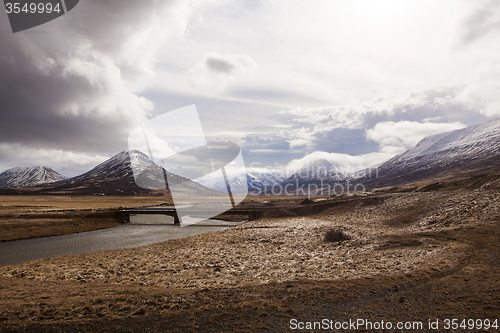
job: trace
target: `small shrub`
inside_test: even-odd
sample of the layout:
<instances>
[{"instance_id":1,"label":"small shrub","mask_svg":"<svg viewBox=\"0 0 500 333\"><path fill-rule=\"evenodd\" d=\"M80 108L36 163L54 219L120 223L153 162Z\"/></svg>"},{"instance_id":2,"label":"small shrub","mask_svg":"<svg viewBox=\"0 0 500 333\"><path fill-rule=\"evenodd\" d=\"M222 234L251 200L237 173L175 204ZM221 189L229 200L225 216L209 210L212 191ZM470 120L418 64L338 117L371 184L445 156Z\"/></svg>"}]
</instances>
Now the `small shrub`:
<instances>
[{"instance_id":1,"label":"small shrub","mask_svg":"<svg viewBox=\"0 0 500 333\"><path fill-rule=\"evenodd\" d=\"M340 242L351 239L351 237L347 234L340 230L339 230L333 229L335 230L330 230L325 233L325 235L324 240L328 242Z\"/></svg>"}]
</instances>

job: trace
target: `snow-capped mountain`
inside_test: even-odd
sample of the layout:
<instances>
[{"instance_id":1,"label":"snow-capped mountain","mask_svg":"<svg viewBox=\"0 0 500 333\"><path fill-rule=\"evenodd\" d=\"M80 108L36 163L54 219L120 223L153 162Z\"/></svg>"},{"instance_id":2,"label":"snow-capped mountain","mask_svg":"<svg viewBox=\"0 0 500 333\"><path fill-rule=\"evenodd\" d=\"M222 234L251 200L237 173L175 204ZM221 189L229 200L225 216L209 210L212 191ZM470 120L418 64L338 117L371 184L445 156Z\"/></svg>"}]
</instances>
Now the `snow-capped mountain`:
<instances>
[{"instance_id":1,"label":"snow-capped mountain","mask_svg":"<svg viewBox=\"0 0 500 333\"><path fill-rule=\"evenodd\" d=\"M231 178L233 179L228 179L229 187L230 185L230 190L234 193L244 193L248 191L248 184L247 179L248 175L246 174L245 176L237 177ZM225 181L218 181L208 186L206 187L208 187L215 190L223 192L227 192L227 187Z\"/></svg>"},{"instance_id":2,"label":"snow-capped mountain","mask_svg":"<svg viewBox=\"0 0 500 333\"><path fill-rule=\"evenodd\" d=\"M0 173L0 188L13 188L37 186L54 182L66 179L66 177L51 168L43 166L33 166L29 167L18 167L12 168Z\"/></svg>"},{"instance_id":3,"label":"snow-capped mountain","mask_svg":"<svg viewBox=\"0 0 500 333\"><path fill-rule=\"evenodd\" d=\"M123 151L98 165L89 171L83 174L70 179L72 182L79 181L110 181L116 179L120 179L134 177L134 171L137 178L142 172L148 172L156 177L158 181L164 182L163 175L163 169L152 161L149 158L146 154L136 150L131 150L129 151Z\"/></svg>"},{"instance_id":4,"label":"snow-capped mountain","mask_svg":"<svg viewBox=\"0 0 500 333\"><path fill-rule=\"evenodd\" d=\"M309 162L304 165L288 178L284 181L283 181L273 189L273 193L281 193L286 190L286 195L291 195L295 191L306 187L306 191L309 185L314 187L315 192L317 188L321 193L321 189L330 186L330 187L347 179L348 175L343 173L340 168L334 163L323 158L320 158Z\"/></svg>"},{"instance_id":5,"label":"snow-capped mountain","mask_svg":"<svg viewBox=\"0 0 500 333\"><path fill-rule=\"evenodd\" d=\"M285 179L278 175L268 173L260 175L251 175L247 173L244 176L234 177L228 180L231 190L235 193L239 193L246 192L257 191L266 187L271 187L276 185ZM221 181L213 182L208 181L206 182L199 182L203 185L215 190L223 192L227 192L227 189L225 181Z\"/></svg>"},{"instance_id":6,"label":"snow-capped mountain","mask_svg":"<svg viewBox=\"0 0 500 333\"><path fill-rule=\"evenodd\" d=\"M136 178L142 173L148 173L148 178L150 178L151 188L165 189L165 185L163 169L150 160L148 156L141 152L136 150L130 151L123 151L103 162L84 174L69 179L68 182L72 184L77 184L81 183L101 187L105 182L107 184L118 181L122 187L131 186L135 187L134 170Z\"/></svg>"},{"instance_id":7,"label":"snow-capped mountain","mask_svg":"<svg viewBox=\"0 0 500 333\"><path fill-rule=\"evenodd\" d=\"M340 169L336 164L325 159L321 158L308 163L303 166L290 177L289 176L288 180L301 179L307 179L312 180L319 179L328 179L336 181L341 180L345 178L345 176Z\"/></svg>"},{"instance_id":8,"label":"snow-capped mountain","mask_svg":"<svg viewBox=\"0 0 500 333\"><path fill-rule=\"evenodd\" d=\"M500 172L500 118L485 123L435 135L426 137L419 142L414 148L394 157L377 168L377 175L372 169L372 177L363 177L358 180L364 182L370 187L385 186L428 180L450 178Z\"/></svg>"},{"instance_id":9,"label":"snow-capped mountain","mask_svg":"<svg viewBox=\"0 0 500 333\"><path fill-rule=\"evenodd\" d=\"M170 173L150 160L149 157L140 151L133 150L131 151L122 151L111 158L98 165L91 170L81 175L68 179L61 180L45 185L39 189L40 193L67 193L83 195L114 195L118 194L135 195L141 195L152 194L154 190L164 190L169 188L164 177L168 175L168 183L174 183L183 190L189 190L195 193L205 193L210 190L198 184L187 179Z\"/></svg>"},{"instance_id":10,"label":"snow-capped mountain","mask_svg":"<svg viewBox=\"0 0 500 333\"><path fill-rule=\"evenodd\" d=\"M248 187L249 191L253 191L262 189L266 188L270 188L280 183L286 179L286 178L278 174L266 173L267 174L262 174L254 176L247 174L247 179Z\"/></svg>"}]
</instances>

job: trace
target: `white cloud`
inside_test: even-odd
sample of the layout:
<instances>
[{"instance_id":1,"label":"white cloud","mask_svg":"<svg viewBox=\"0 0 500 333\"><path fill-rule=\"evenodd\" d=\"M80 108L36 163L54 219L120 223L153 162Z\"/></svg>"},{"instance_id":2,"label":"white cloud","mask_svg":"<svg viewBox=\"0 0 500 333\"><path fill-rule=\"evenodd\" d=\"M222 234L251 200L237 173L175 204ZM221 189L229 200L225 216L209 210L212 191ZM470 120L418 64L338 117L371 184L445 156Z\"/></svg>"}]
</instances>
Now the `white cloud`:
<instances>
[{"instance_id":1,"label":"white cloud","mask_svg":"<svg viewBox=\"0 0 500 333\"><path fill-rule=\"evenodd\" d=\"M60 115L69 114L77 116L121 119L121 124L138 123L144 121L146 116L153 108L153 103L145 98L137 95L127 89L126 84L121 76L120 68L108 57L94 58L90 60L89 55L83 54L77 54L79 55L68 59L61 59L63 66L60 76L64 80L77 80L86 81L87 85L87 91L83 94L77 94L58 110Z\"/></svg>"},{"instance_id":2,"label":"white cloud","mask_svg":"<svg viewBox=\"0 0 500 333\"><path fill-rule=\"evenodd\" d=\"M369 119L401 117L413 118L417 116L420 122L428 113L438 117L446 116L447 108L461 108L465 103L457 98L458 88L442 87L427 91L422 91L398 98L380 98L370 101L358 102L354 101L348 105L313 108L297 108L286 110L281 110L275 114L286 117L289 127L280 130L277 136L288 141L291 148L305 148L312 147L319 138L328 137L328 134L340 129L361 129L373 126ZM367 131L367 138L377 142L384 146L392 145L399 147L410 148L415 142L415 137L421 138L429 133L433 134L441 129L445 131L455 127L445 124L434 124L426 120L425 125L419 124L413 129L411 121L398 123L383 121ZM411 134L398 136L394 134L394 130L411 130ZM418 117L419 111L422 116Z\"/></svg>"},{"instance_id":3,"label":"white cloud","mask_svg":"<svg viewBox=\"0 0 500 333\"><path fill-rule=\"evenodd\" d=\"M386 152L377 152L353 156L353 155L337 153L331 153L318 151L307 155L302 158L293 160L286 166L287 174L290 175L294 173L304 166L309 165L318 160L324 159L330 162L338 168L337 170L343 173L352 174L360 170L377 165L386 161L394 155L394 151Z\"/></svg>"},{"instance_id":4,"label":"white cloud","mask_svg":"<svg viewBox=\"0 0 500 333\"><path fill-rule=\"evenodd\" d=\"M379 143L383 147L387 146L392 147L403 147L408 149L414 146L422 139L427 136L435 134L454 130L465 127L465 125L459 122L447 123L424 123L413 121L403 121L397 122L389 121L387 122L380 122L375 125L375 127L366 131L366 135L367 139L375 141Z\"/></svg>"},{"instance_id":5,"label":"white cloud","mask_svg":"<svg viewBox=\"0 0 500 333\"><path fill-rule=\"evenodd\" d=\"M228 83L238 77L251 77L257 68L257 63L249 56L245 54L240 55L218 54L214 52L210 52L203 55L204 60L187 71L186 76L189 83L192 87L202 92L213 93L220 93L224 91Z\"/></svg>"},{"instance_id":6,"label":"white cloud","mask_svg":"<svg viewBox=\"0 0 500 333\"><path fill-rule=\"evenodd\" d=\"M369 110L361 106L348 105L346 106L331 106L315 108L302 108L300 107L287 110L281 110L275 114L289 117L288 122L295 125L292 126L285 126L279 132L278 136L288 141L291 149L298 148L303 148L311 146L316 137L329 132L335 129L342 128L352 129L361 128L364 121L364 117Z\"/></svg>"},{"instance_id":7,"label":"white cloud","mask_svg":"<svg viewBox=\"0 0 500 333\"><path fill-rule=\"evenodd\" d=\"M344 105L342 106L330 106L314 108L303 108L299 107L288 110L282 110L276 114L287 114L293 116L292 121L298 123L305 123L314 124L322 128L359 128L363 122L363 117L368 111L367 109L356 105Z\"/></svg>"},{"instance_id":8,"label":"white cloud","mask_svg":"<svg viewBox=\"0 0 500 333\"><path fill-rule=\"evenodd\" d=\"M278 136L284 139L288 142L291 149L306 148L310 145L315 133L313 129L302 127L301 128L289 129L283 129L279 132Z\"/></svg>"},{"instance_id":9,"label":"white cloud","mask_svg":"<svg viewBox=\"0 0 500 333\"><path fill-rule=\"evenodd\" d=\"M482 114L488 117L496 117L500 116L500 81L488 80L489 81L480 82L476 84L472 84L468 86L457 96L457 100L462 102L467 105L472 109L477 110Z\"/></svg>"}]
</instances>

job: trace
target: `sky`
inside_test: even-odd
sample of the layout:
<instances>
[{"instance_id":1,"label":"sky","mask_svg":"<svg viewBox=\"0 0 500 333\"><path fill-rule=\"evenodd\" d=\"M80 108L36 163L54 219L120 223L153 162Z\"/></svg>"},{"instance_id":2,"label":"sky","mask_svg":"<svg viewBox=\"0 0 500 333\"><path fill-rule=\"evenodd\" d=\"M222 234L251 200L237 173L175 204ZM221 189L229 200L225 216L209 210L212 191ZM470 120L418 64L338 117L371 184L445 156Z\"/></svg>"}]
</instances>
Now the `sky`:
<instances>
[{"instance_id":1,"label":"sky","mask_svg":"<svg viewBox=\"0 0 500 333\"><path fill-rule=\"evenodd\" d=\"M241 147L247 169L251 172L290 170L309 161L324 157L350 172L383 162L415 145L426 136L483 122L500 116L500 1L438 0L315 0L311 1L229 0L178 1L82 0L73 10L49 23L13 34L6 13L0 9L0 171L17 166L42 165L51 167L69 177L83 173L128 147L127 136L144 122L166 112L195 104L208 140L233 142Z\"/></svg>"}]
</instances>

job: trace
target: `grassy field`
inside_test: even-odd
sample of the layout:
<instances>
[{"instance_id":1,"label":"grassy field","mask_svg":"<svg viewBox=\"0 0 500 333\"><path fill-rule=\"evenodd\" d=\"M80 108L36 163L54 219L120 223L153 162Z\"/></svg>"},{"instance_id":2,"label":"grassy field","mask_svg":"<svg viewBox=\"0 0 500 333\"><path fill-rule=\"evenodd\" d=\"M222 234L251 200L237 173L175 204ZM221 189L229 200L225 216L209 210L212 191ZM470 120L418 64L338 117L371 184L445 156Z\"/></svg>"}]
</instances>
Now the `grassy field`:
<instances>
[{"instance_id":1,"label":"grassy field","mask_svg":"<svg viewBox=\"0 0 500 333\"><path fill-rule=\"evenodd\" d=\"M7 241L48 236L54 236L101 229L117 226L121 223L112 212L121 207L134 207L153 206L163 204L172 204L170 199L158 197L96 196L51 196L17 195L7 196L0 196L0 241Z\"/></svg>"},{"instance_id":2,"label":"grassy field","mask_svg":"<svg viewBox=\"0 0 500 333\"><path fill-rule=\"evenodd\" d=\"M275 216L269 216L220 232L175 240L140 248L40 260L20 265L0 268L0 331L50 332L54 331L173 332L290 331L290 320L295 319L304 323L324 320L345 321L361 319L377 322L422 322L422 331L436 331L428 328L428 320L440 320L440 331L444 331L444 319L497 319L500 312L500 195L498 190L482 189L430 192L393 193L333 200L317 210L315 205L299 208L297 198L285 208L276 210ZM325 235L334 229L350 236L339 242L325 240ZM256 205L262 198L248 198Z\"/></svg>"}]
</instances>

